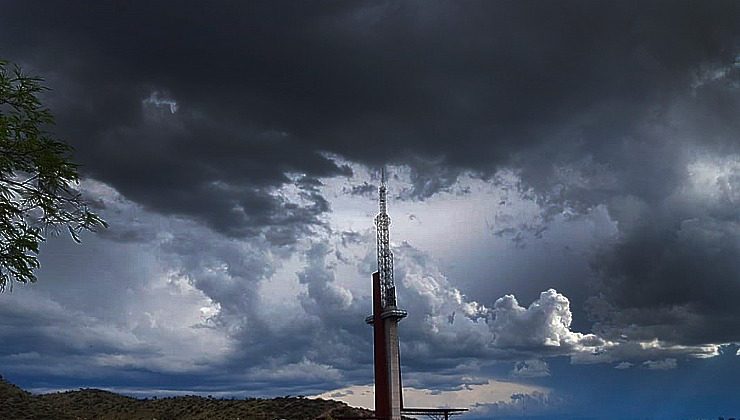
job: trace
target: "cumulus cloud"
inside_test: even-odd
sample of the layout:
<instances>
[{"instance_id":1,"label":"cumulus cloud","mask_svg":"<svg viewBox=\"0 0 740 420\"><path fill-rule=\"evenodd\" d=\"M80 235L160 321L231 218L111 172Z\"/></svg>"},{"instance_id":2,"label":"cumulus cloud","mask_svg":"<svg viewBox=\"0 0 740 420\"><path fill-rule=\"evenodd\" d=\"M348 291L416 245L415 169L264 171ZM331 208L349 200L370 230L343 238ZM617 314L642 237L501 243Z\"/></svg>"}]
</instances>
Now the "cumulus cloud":
<instances>
[{"instance_id":1,"label":"cumulus cloud","mask_svg":"<svg viewBox=\"0 0 740 420\"><path fill-rule=\"evenodd\" d=\"M719 345L684 345L639 335L609 339L599 334L574 331L571 327L573 316L568 298L552 289L541 292L539 297L527 306L522 306L513 295L501 296L490 308L464 296L438 270L430 257L405 244L397 248L399 264L399 294L414 312L421 310L426 314L422 323L407 322L404 337L404 352L415 357L430 357L433 350L438 355L456 355L456 358L477 357L492 360L518 360L511 374L523 376L545 376L548 372L546 363L536 357L569 356L572 363L639 363L650 360L677 360L681 358L707 358L719 355Z\"/></svg>"},{"instance_id":2,"label":"cumulus cloud","mask_svg":"<svg viewBox=\"0 0 740 420\"><path fill-rule=\"evenodd\" d=\"M660 341L654 338L644 340L627 338L607 339L597 334L574 331L571 327L573 316L568 298L552 289L541 292L539 297L526 307L521 305L513 295L501 296L490 308L466 297L442 275L431 258L407 243L396 248L399 298L413 313L424 312L423 323L416 320L404 321L404 354L410 354L413 359L455 355L451 361L458 363L466 357L474 357L492 360L520 360L515 366L513 374L546 376L548 364L533 357L570 356L572 363L607 363L625 361L639 362L662 357L673 359L680 357L706 358L718 355L718 345L690 346Z\"/></svg>"},{"instance_id":3,"label":"cumulus cloud","mask_svg":"<svg viewBox=\"0 0 740 420\"><path fill-rule=\"evenodd\" d=\"M594 351L610 344L596 335L577 333L570 330L572 319L569 300L552 288L541 293L539 298L526 308L520 306L515 297L511 295L506 295L495 302L492 312L494 318L491 323L491 329L494 335L493 344L498 347L520 349L556 349L566 354L572 351Z\"/></svg>"},{"instance_id":4,"label":"cumulus cloud","mask_svg":"<svg viewBox=\"0 0 740 420\"><path fill-rule=\"evenodd\" d=\"M218 310L218 305L175 273L145 263L150 247L140 251L120 247L110 251L108 243L89 239L90 245L99 247L99 252L85 256L64 254L54 255L64 247L60 240L51 241L45 248L48 263L57 269L52 273L43 269L41 273L51 284L43 291L21 288L3 298L2 312L3 350L0 354L0 363L7 374L54 378L83 378L94 381L116 372L144 370L165 375L196 375L221 362L231 351L232 342L223 332L209 327L209 311ZM95 258L102 266L84 264L85 258ZM122 267L133 261L140 264L128 272ZM106 275L106 270L116 270L115 278ZM74 266L55 263L58 257ZM73 272L77 276L65 278Z\"/></svg>"},{"instance_id":5,"label":"cumulus cloud","mask_svg":"<svg viewBox=\"0 0 740 420\"><path fill-rule=\"evenodd\" d=\"M544 360L533 359L515 363L514 368L511 373L511 376L525 378L532 378L550 376L548 365Z\"/></svg>"},{"instance_id":6,"label":"cumulus cloud","mask_svg":"<svg viewBox=\"0 0 740 420\"><path fill-rule=\"evenodd\" d=\"M336 282L332 271L326 269L326 255L330 254L331 250L327 244L319 243L313 245L306 253L308 264L306 268L297 274L300 282L307 285L307 291L301 295L301 303L305 311L310 314L317 314L322 311L324 316L340 316L353 304L353 296L351 292Z\"/></svg>"}]
</instances>

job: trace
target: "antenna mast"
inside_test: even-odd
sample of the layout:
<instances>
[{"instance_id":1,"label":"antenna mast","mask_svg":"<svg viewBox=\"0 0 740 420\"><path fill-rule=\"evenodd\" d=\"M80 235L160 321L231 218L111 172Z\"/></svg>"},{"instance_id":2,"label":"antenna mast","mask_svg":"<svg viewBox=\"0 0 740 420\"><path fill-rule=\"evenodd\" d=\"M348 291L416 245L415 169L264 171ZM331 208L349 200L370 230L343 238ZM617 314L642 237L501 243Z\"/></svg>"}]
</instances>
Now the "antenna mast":
<instances>
[{"instance_id":1,"label":"antenna mast","mask_svg":"<svg viewBox=\"0 0 740 420\"><path fill-rule=\"evenodd\" d=\"M395 286L393 276L393 255L390 249L389 232L390 218L387 213L387 193L385 167L381 168L381 183L379 187L379 213L375 219L377 234L377 248L378 270L381 288L381 298L383 309L387 308L396 307L396 299Z\"/></svg>"}]
</instances>

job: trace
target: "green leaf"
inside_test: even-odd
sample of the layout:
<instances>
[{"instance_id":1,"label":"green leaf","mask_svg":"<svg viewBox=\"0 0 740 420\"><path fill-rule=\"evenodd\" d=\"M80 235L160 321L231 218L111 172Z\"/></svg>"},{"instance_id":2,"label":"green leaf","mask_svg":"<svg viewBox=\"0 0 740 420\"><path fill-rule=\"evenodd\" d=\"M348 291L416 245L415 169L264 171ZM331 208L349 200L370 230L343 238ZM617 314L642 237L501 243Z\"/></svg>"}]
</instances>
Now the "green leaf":
<instances>
[{"instance_id":1,"label":"green leaf","mask_svg":"<svg viewBox=\"0 0 740 420\"><path fill-rule=\"evenodd\" d=\"M52 113L43 105L38 95L47 89L40 78L26 76L18 66L11 66L6 60L0 60L0 293L15 282L26 283L37 281L34 272L40 266L37 256L45 235L59 233L61 228L66 228L74 242L81 242L80 233L84 230L93 231L100 227L107 228L107 223L95 213L89 211L81 196L73 187L79 183L78 166L69 159L73 148L47 132L54 120Z\"/></svg>"}]
</instances>

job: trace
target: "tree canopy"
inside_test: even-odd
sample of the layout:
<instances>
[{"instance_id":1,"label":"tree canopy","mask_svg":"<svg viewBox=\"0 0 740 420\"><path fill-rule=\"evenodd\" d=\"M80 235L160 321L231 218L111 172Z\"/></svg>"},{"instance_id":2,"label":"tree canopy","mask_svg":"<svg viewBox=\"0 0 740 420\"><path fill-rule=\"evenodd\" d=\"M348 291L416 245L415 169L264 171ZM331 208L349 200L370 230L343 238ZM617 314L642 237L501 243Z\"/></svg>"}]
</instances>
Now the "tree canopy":
<instances>
[{"instance_id":1,"label":"tree canopy","mask_svg":"<svg viewBox=\"0 0 740 420\"><path fill-rule=\"evenodd\" d=\"M39 266L38 256L40 244L48 234L54 235L66 230L75 242L80 242L80 233L85 230L93 231L97 228L108 226L101 218L89 209L76 187L79 183L78 166L70 161L71 146L57 139L46 130L54 124L53 114L42 103L38 95L47 88L42 85L42 79L25 75L19 67L0 59L0 293L15 282L26 283L36 281L35 271Z\"/></svg>"}]
</instances>

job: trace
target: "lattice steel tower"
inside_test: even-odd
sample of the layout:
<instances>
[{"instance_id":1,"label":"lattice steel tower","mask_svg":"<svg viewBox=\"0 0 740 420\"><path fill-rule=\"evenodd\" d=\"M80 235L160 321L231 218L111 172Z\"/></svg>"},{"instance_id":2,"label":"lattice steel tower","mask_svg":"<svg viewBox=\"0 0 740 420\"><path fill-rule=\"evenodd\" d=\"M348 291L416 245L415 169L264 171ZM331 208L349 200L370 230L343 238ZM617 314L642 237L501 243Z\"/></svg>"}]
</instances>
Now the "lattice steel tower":
<instances>
[{"instance_id":1,"label":"lattice steel tower","mask_svg":"<svg viewBox=\"0 0 740 420\"><path fill-rule=\"evenodd\" d=\"M385 171L382 170L379 191L379 214L374 218L377 231L377 249L378 271L373 274L373 314L366 318L367 323L373 325L374 333L375 396L375 410L377 419L400 420L403 406L401 383L400 358L398 334L398 322L408 315L406 311L397 307L396 292L393 275L393 255L390 249L389 232L390 218L387 212L387 187L385 181Z\"/></svg>"},{"instance_id":2,"label":"lattice steel tower","mask_svg":"<svg viewBox=\"0 0 740 420\"><path fill-rule=\"evenodd\" d=\"M379 187L379 213L375 218L375 222L377 234L377 250L378 272L380 277L382 308L396 307L396 297L394 280L393 275L393 255L390 249L389 231L389 227L391 220L387 212L387 189L385 181L385 170L381 169L381 183Z\"/></svg>"}]
</instances>

